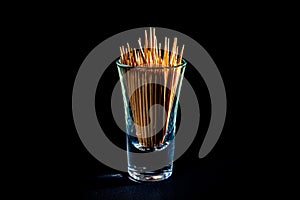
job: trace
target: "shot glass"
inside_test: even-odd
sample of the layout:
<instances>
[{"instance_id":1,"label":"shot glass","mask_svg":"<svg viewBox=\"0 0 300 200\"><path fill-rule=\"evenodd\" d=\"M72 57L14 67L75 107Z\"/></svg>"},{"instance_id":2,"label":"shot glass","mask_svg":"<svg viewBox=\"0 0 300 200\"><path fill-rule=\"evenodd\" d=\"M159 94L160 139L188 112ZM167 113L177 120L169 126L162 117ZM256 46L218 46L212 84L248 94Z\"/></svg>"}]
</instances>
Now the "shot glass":
<instances>
[{"instance_id":1,"label":"shot glass","mask_svg":"<svg viewBox=\"0 0 300 200\"><path fill-rule=\"evenodd\" d=\"M158 181L166 179L171 176L173 169L173 164L175 144L176 121L180 91L186 65L186 61L182 58L182 63L177 66L171 66L169 67L156 65L134 66L123 65L118 59L116 62L121 83L125 114L127 149L128 172L130 177L138 181Z\"/></svg>"}]
</instances>

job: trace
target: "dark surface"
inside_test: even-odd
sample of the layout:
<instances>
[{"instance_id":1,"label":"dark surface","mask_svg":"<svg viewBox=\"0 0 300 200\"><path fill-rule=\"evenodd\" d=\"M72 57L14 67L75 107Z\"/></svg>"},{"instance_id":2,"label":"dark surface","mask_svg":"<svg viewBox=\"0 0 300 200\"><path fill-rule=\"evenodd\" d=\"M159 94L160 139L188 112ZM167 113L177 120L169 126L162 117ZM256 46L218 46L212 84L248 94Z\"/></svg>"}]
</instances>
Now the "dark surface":
<instances>
[{"instance_id":1,"label":"dark surface","mask_svg":"<svg viewBox=\"0 0 300 200\"><path fill-rule=\"evenodd\" d=\"M82 196L87 199L168 199L182 199L186 197L190 198L195 196L201 198L201 195L206 195L210 194L214 196L216 192L226 195L237 196L237 193L243 191L244 187L243 172L240 171L241 164L233 160L215 160L213 161L199 162L195 161L186 163L185 166L179 166L179 162L175 165L174 174L167 180L159 182L136 183L129 179L128 180L127 174L117 174L103 175L95 176L85 181L85 185L82 189Z\"/></svg>"}]
</instances>

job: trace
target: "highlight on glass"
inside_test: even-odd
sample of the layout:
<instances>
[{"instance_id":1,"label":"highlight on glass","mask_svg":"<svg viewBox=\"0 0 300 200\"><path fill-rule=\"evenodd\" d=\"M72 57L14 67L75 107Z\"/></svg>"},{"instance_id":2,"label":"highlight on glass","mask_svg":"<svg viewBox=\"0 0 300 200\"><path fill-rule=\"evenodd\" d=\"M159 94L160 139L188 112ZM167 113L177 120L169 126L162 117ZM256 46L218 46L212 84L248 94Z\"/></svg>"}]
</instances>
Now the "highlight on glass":
<instances>
[{"instance_id":1,"label":"highlight on glass","mask_svg":"<svg viewBox=\"0 0 300 200\"><path fill-rule=\"evenodd\" d=\"M155 32L155 28L150 28L149 37L145 29L145 37L143 46L141 38L138 39L139 49L133 48L127 43L126 47L120 46L120 58L116 62L121 83L124 107L127 138L127 149L128 171L131 178L140 181L157 181L166 179L171 176L173 169L173 163L175 143L176 121L180 91L185 69L187 63L183 58L184 45L179 49L176 36L173 41L172 47L170 50L170 39L165 36L164 47L162 50L162 45L157 40ZM143 155L143 159L136 154ZM154 166L161 166L158 170ZM152 153L150 157L147 154Z\"/></svg>"}]
</instances>

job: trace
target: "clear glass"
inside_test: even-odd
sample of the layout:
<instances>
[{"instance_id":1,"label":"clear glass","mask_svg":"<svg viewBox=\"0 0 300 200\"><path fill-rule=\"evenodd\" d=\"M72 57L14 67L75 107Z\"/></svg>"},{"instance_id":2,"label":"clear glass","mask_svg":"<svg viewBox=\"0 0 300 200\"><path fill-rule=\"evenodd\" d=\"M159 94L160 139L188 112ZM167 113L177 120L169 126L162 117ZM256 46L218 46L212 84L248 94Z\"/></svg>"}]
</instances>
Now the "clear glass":
<instances>
[{"instance_id":1,"label":"clear glass","mask_svg":"<svg viewBox=\"0 0 300 200\"><path fill-rule=\"evenodd\" d=\"M125 118L127 137L127 149L128 171L129 175L134 179L140 181L157 181L166 179L171 176L173 168L173 163L175 144L176 118L177 114L178 103L182 81L186 65L184 58L181 65L170 67L163 67L155 65L149 66L142 66L134 67L126 65L120 63L120 60L116 61L121 84L125 113Z\"/></svg>"}]
</instances>

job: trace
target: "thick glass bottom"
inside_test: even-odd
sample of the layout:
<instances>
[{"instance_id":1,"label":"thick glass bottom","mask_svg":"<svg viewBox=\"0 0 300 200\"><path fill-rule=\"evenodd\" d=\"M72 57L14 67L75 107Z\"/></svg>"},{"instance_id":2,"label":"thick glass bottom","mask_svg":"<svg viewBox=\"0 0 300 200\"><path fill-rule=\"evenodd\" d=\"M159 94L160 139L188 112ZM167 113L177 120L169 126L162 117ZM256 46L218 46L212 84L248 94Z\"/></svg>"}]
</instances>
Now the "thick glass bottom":
<instances>
[{"instance_id":1,"label":"thick glass bottom","mask_svg":"<svg viewBox=\"0 0 300 200\"><path fill-rule=\"evenodd\" d=\"M171 164L158 170L152 171L146 171L142 169L137 169L128 167L128 172L131 178L132 178L137 181L159 181L164 180L168 178L172 175L173 164Z\"/></svg>"}]
</instances>

